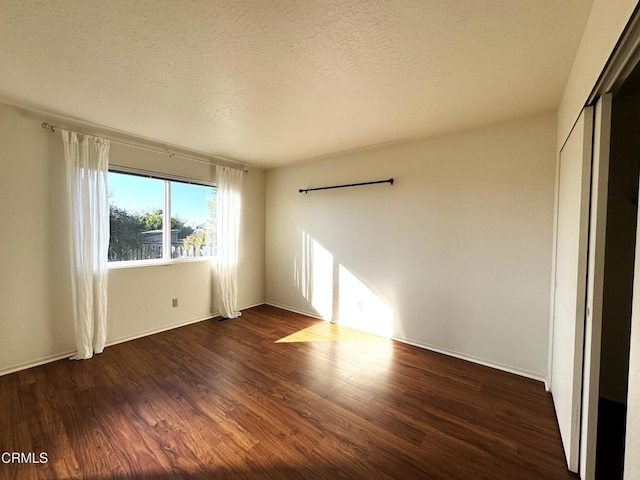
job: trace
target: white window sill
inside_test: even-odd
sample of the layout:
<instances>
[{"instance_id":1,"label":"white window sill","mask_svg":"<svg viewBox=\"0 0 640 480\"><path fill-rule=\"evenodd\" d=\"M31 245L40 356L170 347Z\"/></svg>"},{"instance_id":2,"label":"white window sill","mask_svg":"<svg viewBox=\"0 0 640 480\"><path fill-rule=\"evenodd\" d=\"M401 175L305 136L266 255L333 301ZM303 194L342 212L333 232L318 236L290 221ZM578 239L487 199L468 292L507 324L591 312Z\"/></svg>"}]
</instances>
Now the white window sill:
<instances>
[{"instance_id":1,"label":"white window sill","mask_svg":"<svg viewBox=\"0 0 640 480\"><path fill-rule=\"evenodd\" d=\"M144 260L130 261L108 262L108 270L146 267L161 266L169 266L179 264L189 263L208 262L215 263L216 257L186 257L184 258L179 258L167 260L163 259Z\"/></svg>"}]
</instances>

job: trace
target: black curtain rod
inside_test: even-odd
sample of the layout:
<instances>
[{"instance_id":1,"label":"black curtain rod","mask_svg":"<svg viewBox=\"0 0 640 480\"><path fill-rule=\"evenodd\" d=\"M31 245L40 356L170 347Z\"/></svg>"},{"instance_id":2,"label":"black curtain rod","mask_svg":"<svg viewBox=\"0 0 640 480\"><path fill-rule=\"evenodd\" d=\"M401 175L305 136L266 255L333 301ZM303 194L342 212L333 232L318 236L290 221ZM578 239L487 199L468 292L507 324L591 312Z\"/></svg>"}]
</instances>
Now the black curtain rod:
<instances>
[{"instance_id":1,"label":"black curtain rod","mask_svg":"<svg viewBox=\"0 0 640 480\"><path fill-rule=\"evenodd\" d=\"M338 185L322 187L313 188L305 189L299 189L299 193L306 193L310 191L324 190L329 189L344 188L358 186L377 184L386 183L394 184L394 178L389 178L391 179L383 180L366 182L349 184Z\"/></svg>"}]
</instances>

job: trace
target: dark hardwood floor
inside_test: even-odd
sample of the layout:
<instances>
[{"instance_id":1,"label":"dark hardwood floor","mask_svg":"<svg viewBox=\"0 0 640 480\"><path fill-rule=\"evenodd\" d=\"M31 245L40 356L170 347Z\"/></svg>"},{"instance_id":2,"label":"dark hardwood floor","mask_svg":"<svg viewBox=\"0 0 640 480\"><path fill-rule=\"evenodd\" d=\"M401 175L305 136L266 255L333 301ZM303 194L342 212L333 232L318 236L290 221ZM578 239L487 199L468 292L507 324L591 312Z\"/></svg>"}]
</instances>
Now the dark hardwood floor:
<instances>
[{"instance_id":1,"label":"dark hardwood floor","mask_svg":"<svg viewBox=\"0 0 640 480\"><path fill-rule=\"evenodd\" d=\"M114 346L89 361L61 361L0 377L0 451L46 453L49 461L41 464L0 464L0 479L142 479L204 478L361 479L575 479L566 469L552 403L541 383L267 306L246 310L240 318L223 322L207 321Z\"/></svg>"}]
</instances>

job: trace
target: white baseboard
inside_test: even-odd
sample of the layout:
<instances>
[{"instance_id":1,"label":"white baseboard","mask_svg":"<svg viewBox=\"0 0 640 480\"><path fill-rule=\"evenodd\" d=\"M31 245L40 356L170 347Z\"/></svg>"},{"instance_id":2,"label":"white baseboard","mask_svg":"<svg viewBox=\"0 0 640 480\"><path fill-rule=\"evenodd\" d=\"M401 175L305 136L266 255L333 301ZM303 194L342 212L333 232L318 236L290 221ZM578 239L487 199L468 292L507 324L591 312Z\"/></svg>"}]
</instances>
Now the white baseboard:
<instances>
[{"instance_id":1,"label":"white baseboard","mask_svg":"<svg viewBox=\"0 0 640 480\"><path fill-rule=\"evenodd\" d=\"M189 320L142 332L137 334L114 339L107 342L105 346L107 347L115 345L139 338L144 337L165 331L195 323L213 318L220 313L211 313L213 314L203 317ZM75 349L64 352L44 357L33 361L25 362L0 370L0 376L6 375L48 363L71 357L76 353Z\"/></svg>"},{"instance_id":2,"label":"white baseboard","mask_svg":"<svg viewBox=\"0 0 640 480\"><path fill-rule=\"evenodd\" d=\"M528 378L538 381L545 382L546 388L546 376L523 369L501 364L470 355L444 348L439 347L408 339L396 337L390 339L403 343L427 350L442 354L467 361ZM296 313L323 320L323 318L315 314L272 302L265 302L266 304Z\"/></svg>"},{"instance_id":3,"label":"white baseboard","mask_svg":"<svg viewBox=\"0 0 640 480\"><path fill-rule=\"evenodd\" d=\"M403 338L394 337L393 340L420 348L439 353L510 373L540 381L545 383L545 387L549 392L546 376L522 369L500 364L455 351ZM105 346L111 346L184 326L215 318L220 313L216 312L207 316L176 323L129 336L109 341ZM0 371L0 376L12 373L70 357L75 353L75 349L65 352L45 357L40 359L19 364ZM240 310L244 310L265 304L278 308L314 318L325 320L316 313L301 310L272 302L261 302L255 304L241 307Z\"/></svg>"},{"instance_id":4,"label":"white baseboard","mask_svg":"<svg viewBox=\"0 0 640 480\"><path fill-rule=\"evenodd\" d=\"M397 341L403 343L421 348L431 351L467 361L492 368L510 373L542 382L545 382L545 377L540 374L523 369L502 364L459 352L452 350L431 345L403 338L393 337L392 339Z\"/></svg>"},{"instance_id":5,"label":"white baseboard","mask_svg":"<svg viewBox=\"0 0 640 480\"><path fill-rule=\"evenodd\" d=\"M140 338L196 323L214 318L220 315L218 311L209 315L172 324L163 326L159 328L149 330L132 335L121 337L107 342L106 347L115 345ZM44 357L36 360L25 362L0 370L0 376L6 375L56 361L70 357L77 353L75 349L64 352ZM244 310L258 306L263 305L264 301L258 303L238 308Z\"/></svg>"},{"instance_id":6,"label":"white baseboard","mask_svg":"<svg viewBox=\"0 0 640 480\"><path fill-rule=\"evenodd\" d=\"M296 313L304 315L321 320L326 320L319 315L319 314L306 311L297 309L287 306L271 302L265 302L265 304L271 306Z\"/></svg>"},{"instance_id":7,"label":"white baseboard","mask_svg":"<svg viewBox=\"0 0 640 480\"><path fill-rule=\"evenodd\" d=\"M150 330L131 336L122 337L122 338L108 342L105 346L110 346L148 336L181 327L207 320L220 316L220 312L215 312L206 316L177 323ZM240 307L239 310L244 310L258 306L263 305L264 301L256 304Z\"/></svg>"},{"instance_id":8,"label":"white baseboard","mask_svg":"<svg viewBox=\"0 0 640 480\"><path fill-rule=\"evenodd\" d=\"M60 354L56 354L40 358L36 360L25 362L0 370L0 376L6 375L38 366L71 357L77 352L73 349Z\"/></svg>"},{"instance_id":9,"label":"white baseboard","mask_svg":"<svg viewBox=\"0 0 640 480\"><path fill-rule=\"evenodd\" d=\"M266 303L264 302L261 302L257 303L240 307L239 308L240 311L245 310L259 306L263 305Z\"/></svg>"},{"instance_id":10,"label":"white baseboard","mask_svg":"<svg viewBox=\"0 0 640 480\"><path fill-rule=\"evenodd\" d=\"M112 340L106 343L107 347L115 345L151 335L196 323L214 318L220 314L218 313L213 313L204 317L201 317L168 325L138 333L133 335L127 336Z\"/></svg>"}]
</instances>

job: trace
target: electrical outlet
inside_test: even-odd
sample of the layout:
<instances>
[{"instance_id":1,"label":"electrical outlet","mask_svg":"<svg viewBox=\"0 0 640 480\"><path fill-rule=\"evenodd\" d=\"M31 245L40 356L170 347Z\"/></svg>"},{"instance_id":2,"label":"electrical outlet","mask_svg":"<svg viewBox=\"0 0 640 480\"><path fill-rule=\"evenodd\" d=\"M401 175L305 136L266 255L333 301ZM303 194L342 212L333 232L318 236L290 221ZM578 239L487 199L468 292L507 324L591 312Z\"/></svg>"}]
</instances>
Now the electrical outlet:
<instances>
[{"instance_id":1,"label":"electrical outlet","mask_svg":"<svg viewBox=\"0 0 640 480\"><path fill-rule=\"evenodd\" d=\"M172 307L178 307L178 298L173 298L172 301Z\"/></svg>"}]
</instances>

